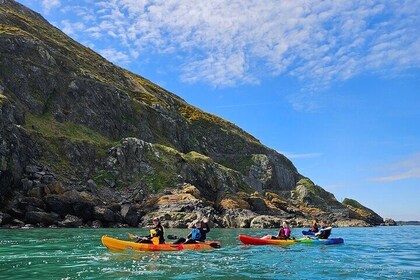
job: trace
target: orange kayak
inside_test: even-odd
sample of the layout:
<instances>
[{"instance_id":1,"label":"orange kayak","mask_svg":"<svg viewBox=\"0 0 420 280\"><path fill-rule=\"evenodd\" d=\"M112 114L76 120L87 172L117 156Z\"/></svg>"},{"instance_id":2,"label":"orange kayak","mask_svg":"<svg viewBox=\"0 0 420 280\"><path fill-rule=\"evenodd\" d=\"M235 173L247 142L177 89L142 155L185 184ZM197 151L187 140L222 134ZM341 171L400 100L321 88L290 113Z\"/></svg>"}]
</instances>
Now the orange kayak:
<instances>
[{"instance_id":1,"label":"orange kayak","mask_svg":"<svg viewBox=\"0 0 420 280\"><path fill-rule=\"evenodd\" d=\"M220 248L220 242L216 241L208 241L200 243L190 244L176 244L170 243L160 244L156 244L138 243L130 241L126 241L110 237L104 235L101 239L103 245L110 250L115 251L133 250L142 251L167 251L190 250L202 250L209 249Z\"/></svg>"}]
</instances>

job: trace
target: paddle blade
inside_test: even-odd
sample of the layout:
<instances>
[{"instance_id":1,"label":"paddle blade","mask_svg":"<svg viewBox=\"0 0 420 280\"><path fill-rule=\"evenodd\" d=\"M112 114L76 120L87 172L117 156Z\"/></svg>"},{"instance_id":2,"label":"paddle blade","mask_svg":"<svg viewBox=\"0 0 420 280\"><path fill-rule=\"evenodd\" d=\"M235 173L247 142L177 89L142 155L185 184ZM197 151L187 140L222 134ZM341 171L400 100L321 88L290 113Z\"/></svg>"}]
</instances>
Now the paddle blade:
<instances>
[{"instance_id":1,"label":"paddle blade","mask_svg":"<svg viewBox=\"0 0 420 280\"><path fill-rule=\"evenodd\" d=\"M220 244L216 242L211 242L213 243L209 243L209 247L210 246L214 248L221 248L221 245Z\"/></svg>"},{"instance_id":2,"label":"paddle blade","mask_svg":"<svg viewBox=\"0 0 420 280\"><path fill-rule=\"evenodd\" d=\"M175 235L167 235L167 238L170 239L175 240L173 239L177 239L179 238Z\"/></svg>"}]
</instances>

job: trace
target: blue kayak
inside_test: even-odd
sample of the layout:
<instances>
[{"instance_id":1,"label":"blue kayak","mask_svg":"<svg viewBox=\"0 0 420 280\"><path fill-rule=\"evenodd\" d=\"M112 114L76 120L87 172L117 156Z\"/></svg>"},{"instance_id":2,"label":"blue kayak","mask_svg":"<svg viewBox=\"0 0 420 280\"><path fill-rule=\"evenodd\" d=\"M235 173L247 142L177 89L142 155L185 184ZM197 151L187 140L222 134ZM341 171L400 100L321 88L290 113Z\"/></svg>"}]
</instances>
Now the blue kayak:
<instances>
[{"instance_id":1,"label":"blue kayak","mask_svg":"<svg viewBox=\"0 0 420 280\"><path fill-rule=\"evenodd\" d=\"M302 231L302 234L305 235L315 235L315 232L309 231Z\"/></svg>"},{"instance_id":2,"label":"blue kayak","mask_svg":"<svg viewBox=\"0 0 420 280\"><path fill-rule=\"evenodd\" d=\"M298 239L295 241L302 243L320 245L327 245L340 244L344 243L344 242L343 238L330 238L326 239L310 238L300 238L302 239Z\"/></svg>"}]
</instances>

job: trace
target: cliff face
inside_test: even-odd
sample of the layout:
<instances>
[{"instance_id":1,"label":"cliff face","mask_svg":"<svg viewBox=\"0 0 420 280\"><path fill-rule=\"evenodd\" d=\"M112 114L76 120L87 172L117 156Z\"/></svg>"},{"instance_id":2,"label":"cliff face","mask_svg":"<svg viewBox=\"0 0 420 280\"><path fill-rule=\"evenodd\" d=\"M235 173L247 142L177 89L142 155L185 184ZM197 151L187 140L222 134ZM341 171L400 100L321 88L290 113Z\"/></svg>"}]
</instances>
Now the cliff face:
<instances>
[{"instance_id":1,"label":"cliff face","mask_svg":"<svg viewBox=\"0 0 420 280\"><path fill-rule=\"evenodd\" d=\"M114 65L91 50L79 44L51 25L38 14L11 0L0 0L0 201L5 215L30 224L42 224L43 215L26 214L34 212L52 215L47 221L63 220L70 214L87 224L98 219L106 225L127 222L123 216L128 212L140 218L147 212L160 211L151 201L171 191L176 197L188 185L195 187L206 211L214 216L226 214L222 202L226 197L244 193L248 202L255 191L263 195L269 191L297 209L288 211L274 206L270 209L263 197L260 207L250 205L250 210L255 211L305 217L313 214L298 211L291 193L303 177L286 157L264 146L256 139L233 124L190 105L180 98L156 85L146 79ZM331 196L316 199L321 206L319 212L327 215L333 213L326 205L347 209ZM74 205L80 195L92 213L83 218ZM99 214L98 205L112 212L107 219ZM130 205L135 210L123 211L121 205Z\"/></svg>"}]
</instances>

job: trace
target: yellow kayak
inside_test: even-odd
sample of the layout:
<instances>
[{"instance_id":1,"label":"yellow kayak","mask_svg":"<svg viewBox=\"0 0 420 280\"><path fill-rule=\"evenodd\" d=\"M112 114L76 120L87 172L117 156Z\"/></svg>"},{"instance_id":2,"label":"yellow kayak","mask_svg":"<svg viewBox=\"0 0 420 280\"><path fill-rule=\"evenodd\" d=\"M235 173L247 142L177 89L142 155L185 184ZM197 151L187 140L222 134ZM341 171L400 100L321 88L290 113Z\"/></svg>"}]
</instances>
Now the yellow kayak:
<instances>
[{"instance_id":1,"label":"yellow kayak","mask_svg":"<svg viewBox=\"0 0 420 280\"><path fill-rule=\"evenodd\" d=\"M156 244L138 243L130 241L126 241L110 237L104 235L101 239L103 245L109 249L109 250L116 251L134 250L141 251L167 251L190 250L202 250L209 249L220 248L220 242L214 241L209 241L192 244L176 244L170 243L160 244Z\"/></svg>"}]
</instances>

